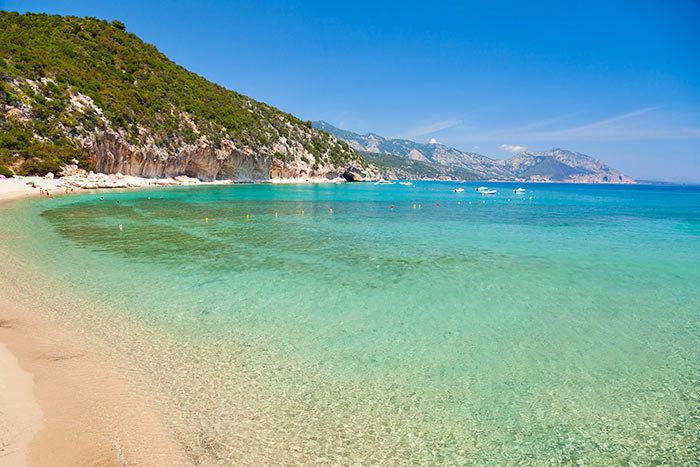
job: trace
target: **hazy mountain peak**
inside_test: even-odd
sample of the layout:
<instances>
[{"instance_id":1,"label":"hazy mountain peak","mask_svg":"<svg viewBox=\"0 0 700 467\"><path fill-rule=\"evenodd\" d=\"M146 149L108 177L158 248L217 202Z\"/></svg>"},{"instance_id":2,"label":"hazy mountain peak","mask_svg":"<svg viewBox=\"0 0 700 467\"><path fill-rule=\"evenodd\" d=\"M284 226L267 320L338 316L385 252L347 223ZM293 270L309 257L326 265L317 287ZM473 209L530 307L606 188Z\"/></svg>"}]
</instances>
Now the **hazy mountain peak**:
<instances>
[{"instance_id":1,"label":"hazy mountain peak","mask_svg":"<svg viewBox=\"0 0 700 467\"><path fill-rule=\"evenodd\" d=\"M465 152L438 142L434 138L428 143L420 143L404 139L391 139L372 133L362 135L337 128L327 122L317 121L313 125L347 142L352 148L367 153L389 155L408 161L418 161L462 169L474 174L477 178L503 180L580 182L591 183L634 183L632 179L607 165L603 162L587 155L557 147L541 152L526 149L503 161L498 161L480 154Z\"/></svg>"}]
</instances>

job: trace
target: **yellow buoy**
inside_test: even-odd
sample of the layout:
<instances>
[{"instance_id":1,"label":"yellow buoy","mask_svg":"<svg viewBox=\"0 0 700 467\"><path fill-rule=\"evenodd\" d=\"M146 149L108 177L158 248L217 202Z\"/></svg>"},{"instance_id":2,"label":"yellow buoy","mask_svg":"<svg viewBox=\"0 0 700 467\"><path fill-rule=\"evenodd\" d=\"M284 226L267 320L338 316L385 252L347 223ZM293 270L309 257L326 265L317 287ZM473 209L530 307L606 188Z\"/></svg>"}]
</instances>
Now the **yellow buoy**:
<instances>
[{"instance_id":1,"label":"yellow buoy","mask_svg":"<svg viewBox=\"0 0 700 467\"><path fill-rule=\"evenodd\" d=\"M302 215L304 214L304 210L301 211Z\"/></svg>"},{"instance_id":2,"label":"yellow buoy","mask_svg":"<svg viewBox=\"0 0 700 467\"><path fill-rule=\"evenodd\" d=\"M247 215L246 213L246 219L250 218L249 217L248 213Z\"/></svg>"},{"instance_id":3,"label":"yellow buoy","mask_svg":"<svg viewBox=\"0 0 700 467\"><path fill-rule=\"evenodd\" d=\"M415 209L416 208L416 204L413 204L413 208Z\"/></svg>"},{"instance_id":4,"label":"yellow buoy","mask_svg":"<svg viewBox=\"0 0 700 467\"><path fill-rule=\"evenodd\" d=\"M207 223L209 219L207 218L205 218L205 220Z\"/></svg>"}]
</instances>

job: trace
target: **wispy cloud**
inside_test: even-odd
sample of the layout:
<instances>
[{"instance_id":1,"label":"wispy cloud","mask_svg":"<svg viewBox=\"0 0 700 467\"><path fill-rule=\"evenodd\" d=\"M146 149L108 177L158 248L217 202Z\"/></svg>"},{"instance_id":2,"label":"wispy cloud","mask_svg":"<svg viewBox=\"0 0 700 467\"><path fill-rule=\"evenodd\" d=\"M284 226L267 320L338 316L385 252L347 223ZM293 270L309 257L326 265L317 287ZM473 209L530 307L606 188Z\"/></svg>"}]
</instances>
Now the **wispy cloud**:
<instances>
[{"instance_id":1,"label":"wispy cloud","mask_svg":"<svg viewBox=\"0 0 700 467\"><path fill-rule=\"evenodd\" d=\"M515 128L511 130L512 132L525 131L548 126L554 123L562 121L577 115L581 113L577 111L578 112L573 112L534 122L523 125Z\"/></svg>"},{"instance_id":2,"label":"wispy cloud","mask_svg":"<svg viewBox=\"0 0 700 467\"><path fill-rule=\"evenodd\" d=\"M413 138L421 136L427 135L460 125L462 123L461 120L450 120L446 121L442 121L419 127L405 132L396 136L398 138Z\"/></svg>"},{"instance_id":3,"label":"wispy cloud","mask_svg":"<svg viewBox=\"0 0 700 467\"><path fill-rule=\"evenodd\" d=\"M700 128L670 123L676 120L670 112L659 115L658 109L654 107L645 107L634 111L580 125L556 129L532 131L568 117L572 114L532 123L513 128L474 134L465 134L461 140L466 141L498 141L509 140L532 141L547 141L553 143L557 141L626 140L668 139L681 138L700 138Z\"/></svg>"},{"instance_id":4,"label":"wispy cloud","mask_svg":"<svg viewBox=\"0 0 700 467\"><path fill-rule=\"evenodd\" d=\"M570 136L580 134L584 134L589 133L589 130L612 126L610 124L627 120L652 112L656 108L652 107L646 107L641 109L610 118L566 129L557 130L543 133L546 134L557 135L557 134Z\"/></svg>"},{"instance_id":5,"label":"wispy cloud","mask_svg":"<svg viewBox=\"0 0 700 467\"><path fill-rule=\"evenodd\" d=\"M527 147L518 145L512 145L502 144L500 147L506 151L513 153L518 153L523 152L527 150Z\"/></svg>"}]
</instances>

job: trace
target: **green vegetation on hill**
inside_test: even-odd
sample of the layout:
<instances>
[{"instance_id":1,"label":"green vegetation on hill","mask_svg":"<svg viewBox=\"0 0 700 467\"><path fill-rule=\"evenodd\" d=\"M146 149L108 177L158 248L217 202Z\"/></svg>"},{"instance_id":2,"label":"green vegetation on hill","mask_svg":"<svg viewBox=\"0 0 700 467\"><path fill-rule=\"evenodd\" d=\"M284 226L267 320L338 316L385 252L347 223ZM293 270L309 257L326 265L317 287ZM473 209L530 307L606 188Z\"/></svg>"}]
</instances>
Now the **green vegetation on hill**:
<instances>
[{"instance_id":1,"label":"green vegetation on hill","mask_svg":"<svg viewBox=\"0 0 700 467\"><path fill-rule=\"evenodd\" d=\"M0 104L9 103L31 108L31 121L17 122L2 113L0 123L2 132L16 132L0 141L0 164L10 164L8 152L26 151L24 155L55 163L71 158L86 159L77 148L63 140L84 136L105 123L89 108L82 112L70 112L71 93L79 92L90 97L96 106L101 109L114 130L120 130L132 144L144 144L148 138L167 150L182 142L192 144L203 136L218 149L224 139L231 140L237 147L268 148L281 138L297 141L321 163L339 163L361 157L342 142L332 144L328 134L311 128L311 123L212 83L172 62L154 46L127 32L123 22L40 14L0 13ZM40 139L23 137L23 129L40 136ZM286 155L278 152L275 157L284 160Z\"/></svg>"},{"instance_id":2,"label":"green vegetation on hill","mask_svg":"<svg viewBox=\"0 0 700 467\"><path fill-rule=\"evenodd\" d=\"M2 122L2 130L0 134L0 174L10 178L13 174L8 167L16 166L15 171L20 175L44 175L50 172L56 174L60 173L62 167L77 160L79 167L88 170L95 169L85 153L77 148L74 142L64 137L59 137L52 141L40 141L34 137L30 129L12 120Z\"/></svg>"}]
</instances>

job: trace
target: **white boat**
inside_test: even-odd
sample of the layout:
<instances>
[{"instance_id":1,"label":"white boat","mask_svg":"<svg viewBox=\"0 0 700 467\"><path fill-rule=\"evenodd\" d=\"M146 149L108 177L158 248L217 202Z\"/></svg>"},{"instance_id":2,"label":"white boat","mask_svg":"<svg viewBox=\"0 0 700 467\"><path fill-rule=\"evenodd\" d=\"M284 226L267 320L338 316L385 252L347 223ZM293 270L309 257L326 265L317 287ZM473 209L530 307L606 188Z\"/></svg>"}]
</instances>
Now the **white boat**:
<instances>
[{"instance_id":1,"label":"white boat","mask_svg":"<svg viewBox=\"0 0 700 467\"><path fill-rule=\"evenodd\" d=\"M396 183L397 182L392 182L387 180L381 179L376 182L375 181L375 185L385 184L392 185Z\"/></svg>"},{"instance_id":2,"label":"white boat","mask_svg":"<svg viewBox=\"0 0 700 467\"><path fill-rule=\"evenodd\" d=\"M524 193L526 190L522 188L518 188L513 190L516 193Z\"/></svg>"},{"instance_id":3,"label":"white boat","mask_svg":"<svg viewBox=\"0 0 700 467\"><path fill-rule=\"evenodd\" d=\"M408 186L413 185L413 183L409 181L405 181L403 182L399 182L400 185Z\"/></svg>"},{"instance_id":4,"label":"white boat","mask_svg":"<svg viewBox=\"0 0 700 467\"><path fill-rule=\"evenodd\" d=\"M456 188L458 189L454 189L453 192L457 193L461 192L464 192L464 189L462 188Z\"/></svg>"},{"instance_id":5,"label":"white boat","mask_svg":"<svg viewBox=\"0 0 700 467\"><path fill-rule=\"evenodd\" d=\"M476 188L476 190L477 192L488 191L488 187L481 186L483 187Z\"/></svg>"},{"instance_id":6,"label":"white boat","mask_svg":"<svg viewBox=\"0 0 700 467\"><path fill-rule=\"evenodd\" d=\"M481 194L492 195L497 193L496 190L483 190L485 191L480 191Z\"/></svg>"}]
</instances>

